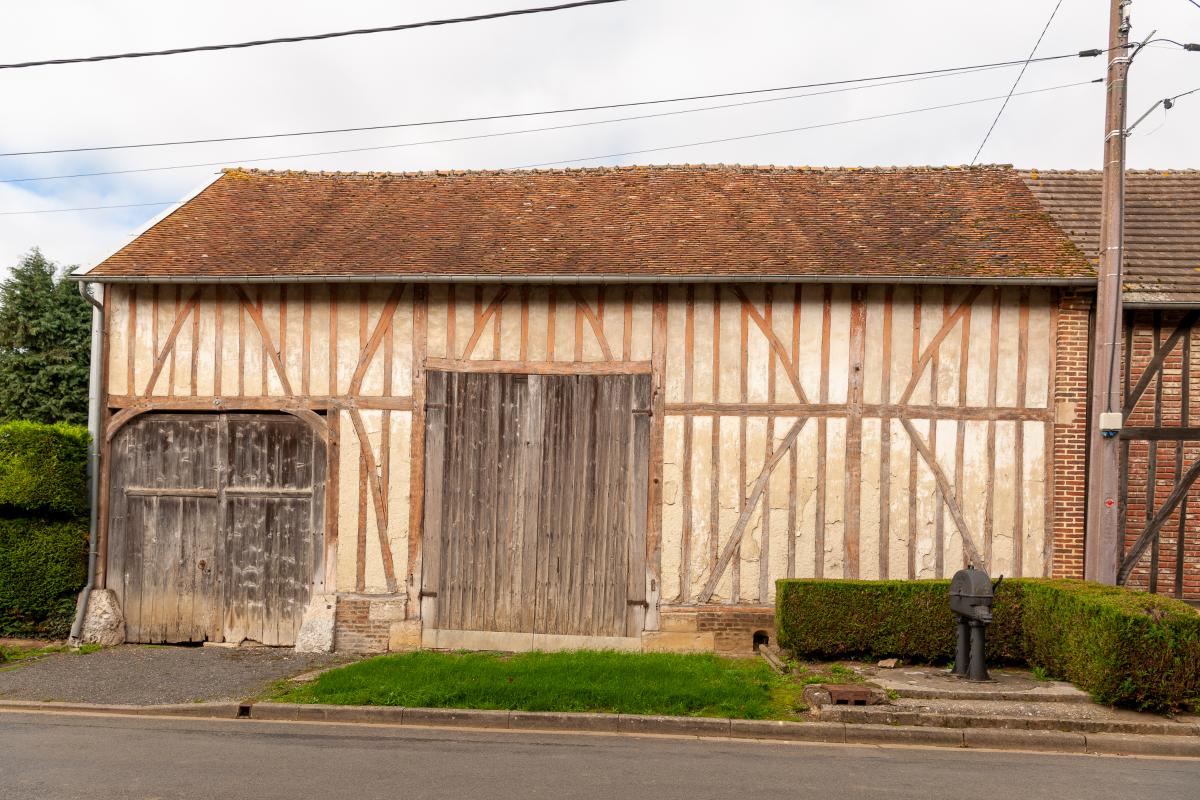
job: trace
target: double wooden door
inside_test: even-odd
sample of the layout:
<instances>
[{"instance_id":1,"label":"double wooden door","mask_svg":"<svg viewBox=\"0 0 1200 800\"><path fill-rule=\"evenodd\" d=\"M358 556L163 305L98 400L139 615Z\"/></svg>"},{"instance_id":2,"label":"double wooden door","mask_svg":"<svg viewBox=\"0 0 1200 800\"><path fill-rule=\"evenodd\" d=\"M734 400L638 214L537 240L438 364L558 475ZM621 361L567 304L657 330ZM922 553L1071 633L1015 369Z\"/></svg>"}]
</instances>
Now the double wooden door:
<instances>
[{"instance_id":1,"label":"double wooden door","mask_svg":"<svg viewBox=\"0 0 1200 800\"><path fill-rule=\"evenodd\" d=\"M124 612L128 642L254 641L279 646L292 646L316 577L322 574L324 445L305 422L284 414L146 414L120 429L112 444L106 586L117 593Z\"/></svg>"},{"instance_id":2,"label":"double wooden door","mask_svg":"<svg viewBox=\"0 0 1200 800\"><path fill-rule=\"evenodd\" d=\"M426 629L608 637L638 636L643 626L646 604L645 535L647 516L650 381L647 375L547 375L429 372L427 378L425 553L422 574L422 612Z\"/></svg>"}]
</instances>

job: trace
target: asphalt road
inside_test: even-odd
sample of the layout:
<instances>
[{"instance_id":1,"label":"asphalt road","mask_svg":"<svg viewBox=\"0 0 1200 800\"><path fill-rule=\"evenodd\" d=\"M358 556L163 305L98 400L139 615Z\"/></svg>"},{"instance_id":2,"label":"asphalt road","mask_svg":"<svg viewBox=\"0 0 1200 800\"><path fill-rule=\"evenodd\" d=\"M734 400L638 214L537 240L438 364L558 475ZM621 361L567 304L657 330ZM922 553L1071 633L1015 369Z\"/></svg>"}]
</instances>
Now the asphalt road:
<instances>
[{"instance_id":1,"label":"asphalt road","mask_svg":"<svg viewBox=\"0 0 1200 800\"><path fill-rule=\"evenodd\" d=\"M288 798L480 798L584 798L665 800L711 798L798 798L890 800L963 797L1071 800L1193 798L1200 792L1200 761L1045 755L1003 752L576 735L560 735L293 723L173 720L0 712L0 798Z\"/></svg>"}]
</instances>

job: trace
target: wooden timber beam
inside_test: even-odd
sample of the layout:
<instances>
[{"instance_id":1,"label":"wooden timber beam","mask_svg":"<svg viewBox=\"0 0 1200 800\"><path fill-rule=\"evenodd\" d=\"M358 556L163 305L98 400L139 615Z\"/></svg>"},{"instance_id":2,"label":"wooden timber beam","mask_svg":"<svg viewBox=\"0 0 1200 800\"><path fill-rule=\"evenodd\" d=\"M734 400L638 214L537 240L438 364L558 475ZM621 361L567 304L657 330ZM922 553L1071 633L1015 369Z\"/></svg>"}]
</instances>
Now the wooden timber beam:
<instances>
[{"instance_id":1,"label":"wooden timber beam","mask_svg":"<svg viewBox=\"0 0 1200 800\"><path fill-rule=\"evenodd\" d=\"M954 490L929 447L910 420L902 417L900 421L909 435L910 439L932 472L944 500L959 531L969 562L982 568L986 567L970 533Z\"/></svg>"},{"instance_id":2,"label":"wooden timber beam","mask_svg":"<svg viewBox=\"0 0 1200 800\"><path fill-rule=\"evenodd\" d=\"M482 335L490 319L499 312L501 304L509 292L510 286L502 286L488 305L477 318L474 329L467 343L462 356L464 360L469 359L474 349Z\"/></svg>"},{"instance_id":3,"label":"wooden timber beam","mask_svg":"<svg viewBox=\"0 0 1200 800\"><path fill-rule=\"evenodd\" d=\"M379 317L374 328L360 354L359 360L352 377L348 393L353 396L360 394L362 381L390 326L396 310L402 298L405 285L399 284L394 286Z\"/></svg>"},{"instance_id":4,"label":"wooden timber beam","mask_svg":"<svg viewBox=\"0 0 1200 800\"><path fill-rule=\"evenodd\" d=\"M941 327L927 346L914 367L908 384L898 400L900 406L907 404L920 381L926 367L938 351L942 342L953 329L961 318L970 311L972 306L982 291L982 286L973 286L967 293L963 300L954 312L945 318Z\"/></svg>"},{"instance_id":5,"label":"wooden timber beam","mask_svg":"<svg viewBox=\"0 0 1200 800\"><path fill-rule=\"evenodd\" d=\"M185 305L176 316L171 330L160 351L157 355L143 395L150 395L160 375L169 355L173 350L178 336L186 320L198 306L201 293L201 288L196 288ZM131 383L129 387L130 391L136 392L136 388Z\"/></svg>"},{"instance_id":6,"label":"wooden timber beam","mask_svg":"<svg viewBox=\"0 0 1200 800\"><path fill-rule=\"evenodd\" d=\"M578 286L569 286L569 291L577 306L582 312L589 324L601 348L605 361L612 361L613 357L601 323L596 314L584 297Z\"/></svg>"},{"instance_id":7,"label":"wooden timber beam","mask_svg":"<svg viewBox=\"0 0 1200 800\"><path fill-rule=\"evenodd\" d=\"M294 394L291 384L287 377L285 368L281 360L279 351L276 347L259 309L257 305L251 300L242 286L238 285L235 289L239 297L242 307L250 316L256 327L272 363L283 390L283 394L290 396Z\"/></svg>"},{"instance_id":8,"label":"wooden timber beam","mask_svg":"<svg viewBox=\"0 0 1200 800\"><path fill-rule=\"evenodd\" d=\"M492 373L520 373L558 375L599 374L623 375L628 374L651 374L653 363L644 361L614 361L592 362L544 361L507 361L451 359L427 357L424 363L426 369L442 371Z\"/></svg>"},{"instance_id":9,"label":"wooden timber beam","mask_svg":"<svg viewBox=\"0 0 1200 800\"><path fill-rule=\"evenodd\" d=\"M724 572L737 551L745 530L768 484L774 469L791 449L808 418L801 418L795 422L782 439L779 446L764 465L748 497L714 568L698 597L698 603L705 603L709 602Z\"/></svg>"},{"instance_id":10,"label":"wooden timber beam","mask_svg":"<svg viewBox=\"0 0 1200 800\"><path fill-rule=\"evenodd\" d=\"M1156 375L1161 369L1166 358L1184 335L1188 334L1200 318L1200 310L1191 310L1183 317L1167 340L1155 349L1154 355L1143 371L1137 383L1129 392L1126 397L1123 409L1123 415L1129 415L1134 409L1137 403Z\"/></svg>"},{"instance_id":11,"label":"wooden timber beam","mask_svg":"<svg viewBox=\"0 0 1200 800\"><path fill-rule=\"evenodd\" d=\"M1044 408L988 407L974 406L937 406L864 403L861 408L863 417L960 420L975 421L995 420L1053 422L1053 410ZM665 414L680 416L783 416L846 417L851 413L846 403L731 403L683 402L665 404Z\"/></svg>"},{"instance_id":12,"label":"wooden timber beam","mask_svg":"<svg viewBox=\"0 0 1200 800\"><path fill-rule=\"evenodd\" d=\"M1119 435L1121 439L1148 441L1187 441L1200 440L1200 427L1190 426L1185 427L1179 426L1160 426L1156 427L1132 427L1122 428Z\"/></svg>"},{"instance_id":13,"label":"wooden timber beam","mask_svg":"<svg viewBox=\"0 0 1200 800\"><path fill-rule=\"evenodd\" d=\"M1197 458L1175 485L1168 497L1152 518L1148 520L1145 528L1123 559L1117 575L1117 584L1124 584L1149 545L1157 536L1163 525L1187 495L1192 485L1200 475L1200 458Z\"/></svg>"},{"instance_id":14,"label":"wooden timber beam","mask_svg":"<svg viewBox=\"0 0 1200 800\"><path fill-rule=\"evenodd\" d=\"M388 536L388 520L385 507L378 464L360 412L357 408L350 408L349 415L358 439L361 453L366 461L368 481L376 518L377 532L387 587L390 593L396 592L397 588L393 557Z\"/></svg>"},{"instance_id":15,"label":"wooden timber beam","mask_svg":"<svg viewBox=\"0 0 1200 800\"><path fill-rule=\"evenodd\" d=\"M774 331L740 286L735 285L730 288L766 338L772 351L780 362L798 400L803 404L808 403L808 399L799 380L798 373L791 357Z\"/></svg>"}]
</instances>

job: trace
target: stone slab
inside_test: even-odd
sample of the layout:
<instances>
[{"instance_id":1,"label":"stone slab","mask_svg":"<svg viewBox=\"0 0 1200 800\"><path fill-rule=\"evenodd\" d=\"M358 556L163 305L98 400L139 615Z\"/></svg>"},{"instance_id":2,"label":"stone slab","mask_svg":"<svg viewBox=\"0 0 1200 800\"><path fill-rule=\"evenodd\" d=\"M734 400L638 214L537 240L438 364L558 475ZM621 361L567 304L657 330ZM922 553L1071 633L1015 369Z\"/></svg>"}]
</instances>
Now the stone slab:
<instances>
[{"instance_id":1,"label":"stone slab","mask_svg":"<svg viewBox=\"0 0 1200 800\"><path fill-rule=\"evenodd\" d=\"M737 738L774 739L782 740L839 743L844 743L846 726L841 723L815 722L795 722L775 720L750 720L732 719L730 723L730 735Z\"/></svg>"},{"instance_id":2,"label":"stone slab","mask_svg":"<svg viewBox=\"0 0 1200 800\"><path fill-rule=\"evenodd\" d=\"M855 724L845 726L845 743L850 744L913 745L926 746L959 747L964 746L963 731L954 729L923 727L905 727L886 725Z\"/></svg>"},{"instance_id":3,"label":"stone slab","mask_svg":"<svg viewBox=\"0 0 1200 800\"><path fill-rule=\"evenodd\" d=\"M619 720L619 731L625 733L660 734L703 736L728 736L731 729L730 720L724 719L693 717L681 717L650 715L627 715L621 714Z\"/></svg>"},{"instance_id":4,"label":"stone slab","mask_svg":"<svg viewBox=\"0 0 1200 800\"><path fill-rule=\"evenodd\" d=\"M1194 737L1164 736L1151 736L1103 733L1086 735L1086 752L1101 754L1166 756L1200 758L1200 738Z\"/></svg>"},{"instance_id":5,"label":"stone slab","mask_svg":"<svg viewBox=\"0 0 1200 800\"><path fill-rule=\"evenodd\" d=\"M1048 751L1053 752L1085 752L1085 735L1062 731L997 729L993 728L965 728L961 731L966 747L991 749Z\"/></svg>"},{"instance_id":6,"label":"stone slab","mask_svg":"<svg viewBox=\"0 0 1200 800\"><path fill-rule=\"evenodd\" d=\"M432 708L405 708L403 716L403 725L423 725L486 728L508 728L510 712L506 710L491 710Z\"/></svg>"},{"instance_id":7,"label":"stone slab","mask_svg":"<svg viewBox=\"0 0 1200 800\"><path fill-rule=\"evenodd\" d=\"M713 652L715 648L715 634L711 632L679 631L664 630L656 632L646 632L641 636L642 650L646 652L673 652L684 653Z\"/></svg>"},{"instance_id":8,"label":"stone slab","mask_svg":"<svg viewBox=\"0 0 1200 800\"><path fill-rule=\"evenodd\" d=\"M511 711L509 718L509 727L518 730L550 730L604 732L617 732L619 728L619 716L615 714L586 713L533 712Z\"/></svg>"}]
</instances>

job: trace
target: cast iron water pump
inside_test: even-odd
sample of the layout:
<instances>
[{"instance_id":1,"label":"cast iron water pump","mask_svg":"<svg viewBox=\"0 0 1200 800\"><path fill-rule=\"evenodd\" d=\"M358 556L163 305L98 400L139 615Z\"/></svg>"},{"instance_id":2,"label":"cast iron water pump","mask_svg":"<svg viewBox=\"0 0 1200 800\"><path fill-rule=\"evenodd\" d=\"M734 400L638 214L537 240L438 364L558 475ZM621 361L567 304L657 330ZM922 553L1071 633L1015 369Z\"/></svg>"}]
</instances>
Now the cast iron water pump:
<instances>
[{"instance_id":1,"label":"cast iron water pump","mask_svg":"<svg viewBox=\"0 0 1200 800\"><path fill-rule=\"evenodd\" d=\"M953 575L950 587L950 605L953 612L958 615L956 656L952 674L973 681L991 681L986 668L985 657L986 626L991 623L995 589L1003 579L1003 575L993 586L985 572L971 565Z\"/></svg>"}]
</instances>

